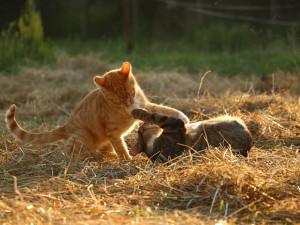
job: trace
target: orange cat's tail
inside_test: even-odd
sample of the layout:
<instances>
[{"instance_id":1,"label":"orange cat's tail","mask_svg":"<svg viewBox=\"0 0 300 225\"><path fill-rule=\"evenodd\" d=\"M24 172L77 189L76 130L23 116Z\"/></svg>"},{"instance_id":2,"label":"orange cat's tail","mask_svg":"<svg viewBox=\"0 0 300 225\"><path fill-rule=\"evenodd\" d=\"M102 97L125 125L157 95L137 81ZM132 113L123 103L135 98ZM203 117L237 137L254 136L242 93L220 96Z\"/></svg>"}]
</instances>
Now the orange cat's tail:
<instances>
[{"instance_id":1,"label":"orange cat's tail","mask_svg":"<svg viewBox=\"0 0 300 225\"><path fill-rule=\"evenodd\" d=\"M22 142L31 144L36 145L48 144L56 142L61 140L65 140L67 137L66 138L66 133L65 126L62 126L52 130L48 132L36 133L34 133L27 131L21 127L20 127L15 118L16 105L14 103L8 110L6 113L5 119L6 125L9 131L13 134L16 139Z\"/></svg>"}]
</instances>

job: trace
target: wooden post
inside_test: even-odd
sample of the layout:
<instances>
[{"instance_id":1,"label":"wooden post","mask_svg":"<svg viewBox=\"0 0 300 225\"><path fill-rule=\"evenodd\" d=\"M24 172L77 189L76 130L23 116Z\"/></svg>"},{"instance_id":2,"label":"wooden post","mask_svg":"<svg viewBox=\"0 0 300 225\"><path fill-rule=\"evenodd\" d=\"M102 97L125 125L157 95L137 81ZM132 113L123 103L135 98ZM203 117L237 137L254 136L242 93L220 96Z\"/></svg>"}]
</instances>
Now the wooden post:
<instances>
[{"instance_id":1,"label":"wooden post","mask_svg":"<svg viewBox=\"0 0 300 225\"><path fill-rule=\"evenodd\" d=\"M138 10L138 1L140 0L131 0L132 4L132 32L131 32L133 35L133 40L134 42L135 38L138 34L138 23L139 19Z\"/></svg>"},{"instance_id":2,"label":"wooden post","mask_svg":"<svg viewBox=\"0 0 300 225\"><path fill-rule=\"evenodd\" d=\"M270 16L271 20L276 20L277 14L277 10L276 8L277 4L277 0L271 0L270 3Z\"/></svg>"},{"instance_id":3,"label":"wooden post","mask_svg":"<svg viewBox=\"0 0 300 225\"><path fill-rule=\"evenodd\" d=\"M132 52L133 48L133 46L131 38L130 20L129 3L129 1L127 0L123 0L124 16L124 27L125 31L126 47L126 51L129 56Z\"/></svg>"},{"instance_id":4,"label":"wooden post","mask_svg":"<svg viewBox=\"0 0 300 225\"><path fill-rule=\"evenodd\" d=\"M81 11L81 16L82 14L81 23L81 32L83 37L86 38L88 35L88 22L89 18L88 13L88 0L81 0L81 6L82 4Z\"/></svg>"},{"instance_id":5,"label":"wooden post","mask_svg":"<svg viewBox=\"0 0 300 225\"><path fill-rule=\"evenodd\" d=\"M39 8L39 1L38 0L34 0L33 3L35 7L35 10L38 10Z\"/></svg>"}]
</instances>

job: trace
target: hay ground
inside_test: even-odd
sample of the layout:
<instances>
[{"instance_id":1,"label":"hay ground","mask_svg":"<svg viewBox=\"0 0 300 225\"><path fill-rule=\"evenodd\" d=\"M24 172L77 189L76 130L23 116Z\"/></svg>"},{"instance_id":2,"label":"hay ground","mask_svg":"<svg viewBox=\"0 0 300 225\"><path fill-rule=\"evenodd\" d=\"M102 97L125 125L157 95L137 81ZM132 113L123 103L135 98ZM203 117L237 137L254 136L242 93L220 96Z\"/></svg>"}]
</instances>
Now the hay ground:
<instances>
[{"instance_id":1,"label":"hay ground","mask_svg":"<svg viewBox=\"0 0 300 225\"><path fill-rule=\"evenodd\" d=\"M293 76L278 75L272 85L254 78L248 82L240 78L229 79L207 74L200 91L198 90L202 75L181 74L177 71L167 72L152 71L144 72L133 70L138 81L152 101L167 104L182 110L193 120L204 119L223 114L238 116L245 120L253 136L254 145L248 158L232 156L229 149L208 149L206 154L193 156L187 153L172 164L155 166L142 155L135 158L132 163L112 161L72 160L63 154L64 143L38 147L17 143L7 131L3 119L0 125L1 130L0 153L0 224L217 224L241 224L245 223L260 224L295 224L300 222L300 100L297 96L298 80ZM39 68L23 68L18 76L0 76L0 116L4 119L5 112L12 103L18 104L17 118L22 126L32 131L40 131L53 128L64 123L68 115L79 101L94 87L92 79L95 74L101 74L120 65L109 65L98 60L96 55L70 57L62 54L55 65ZM130 147L134 142L134 132L125 139ZM286 88L291 88L290 93L281 91Z\"/></svg>"}]
</instances>

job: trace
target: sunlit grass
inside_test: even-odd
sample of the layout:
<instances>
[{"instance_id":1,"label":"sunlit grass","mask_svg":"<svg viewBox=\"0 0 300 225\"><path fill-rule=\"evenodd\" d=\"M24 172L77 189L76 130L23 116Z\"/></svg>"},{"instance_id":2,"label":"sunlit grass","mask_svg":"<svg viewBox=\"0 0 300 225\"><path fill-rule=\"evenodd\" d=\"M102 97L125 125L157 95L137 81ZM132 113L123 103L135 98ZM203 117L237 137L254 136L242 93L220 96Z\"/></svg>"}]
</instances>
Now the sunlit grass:
<instances>
[{"instance_id":1,"label":"sunlit grass","mask_svg":"<svg viewBox=\"0 0 300 225\"><path fill-rule=\"evenodd\" d=\"M205 79L198 97L198 88L202 77L176 71L144 71L133 69L136 78L148 97L156 103L163 103L184 111L192 121L224 114L240 117L244 120L252 134L254 145L248 157L238 157L230 154L230 149L218 148L209 148L202 154L191 156L188 152L169 164L154 165L143 155L138 155L132 162L106 161L90 159L70 161L70 157L64 154L64 143L41 146L26 145L16 142L5 126L5 122L0 123L2 134L0 141L0 224L121 224L277 224L296 224L300 219L300 196L299 192L300 156L300 143L299 134L300 108L298 96L282 93L265 94L255 82L263 82L254 76L252 90L248 91L250 83L238 77L228 79L209 72ZM20 124L30 131L39 131L48 130L66 122L69 114L77 103L93 88L93 77L95 73L102 74L110 69L120 66L121 62L112 65L98 59L99 55L95 54L73 57L64 54L59 56L57 62L50 66L22 68L17 80L12 76L0 76L0 114L2 118L11 104L16 103L18 107L16 118ZM136 130L125 138L129 147L136 142ZM283 85L287 77L277 77L275 84Z\"/></svg>"}]
</instances>

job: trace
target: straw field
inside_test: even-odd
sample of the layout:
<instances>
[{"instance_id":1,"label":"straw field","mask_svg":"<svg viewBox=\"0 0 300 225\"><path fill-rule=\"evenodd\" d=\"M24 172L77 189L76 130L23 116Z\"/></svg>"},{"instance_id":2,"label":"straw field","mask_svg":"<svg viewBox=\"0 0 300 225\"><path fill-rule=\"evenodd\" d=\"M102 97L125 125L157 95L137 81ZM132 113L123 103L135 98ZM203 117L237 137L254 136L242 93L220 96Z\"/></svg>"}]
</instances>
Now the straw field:
<instances>
[{"instance_id":1,"label":"straw field","mask_svg":"<svg viewBox=\"0 0 300 225\"><path fill-rule=\"evenodd\" d=\"M93 76L121 66L121 62L115 66L99 61L95 55L71 57L62 54L54 65L35 68L23 68L18 75L0 76L0 114L1 118L0 165L0 224L172 224L295 224L300 222L300 109L298 73L293 76L278 74L261 80L257 78L244 79L240 78L229 79L209 73L203 81L200 90L199 85L203 74L191 75L174 71L167 72L155 71L136 71L133 63L133 71L141 86L152 101L169 105L184 111L192 121L209 118L224 114L241 117L247 124L253 136L254 145L248 158L238 157L230 154L230 149L207 149L206 154L200 155L187 153L169 164L154 165L143 155L136 156L132 162L106 161L96 161L90 158L83 159L71 158L63 154L64 143L36 147L15 142L14 138L7 132L4 121L5 112L13 102L18 106L16 118L22 126L31 131L41 131L51 129L66 122L68 115L79 101L94 87L92 80ZM126 137L129 148L134 143L136 136L134 131Z\"/></svg>"}]
</instances>

